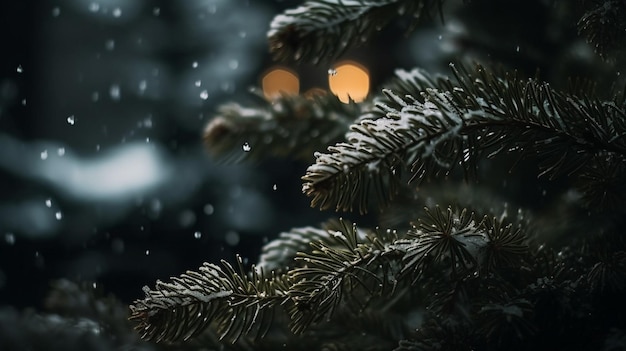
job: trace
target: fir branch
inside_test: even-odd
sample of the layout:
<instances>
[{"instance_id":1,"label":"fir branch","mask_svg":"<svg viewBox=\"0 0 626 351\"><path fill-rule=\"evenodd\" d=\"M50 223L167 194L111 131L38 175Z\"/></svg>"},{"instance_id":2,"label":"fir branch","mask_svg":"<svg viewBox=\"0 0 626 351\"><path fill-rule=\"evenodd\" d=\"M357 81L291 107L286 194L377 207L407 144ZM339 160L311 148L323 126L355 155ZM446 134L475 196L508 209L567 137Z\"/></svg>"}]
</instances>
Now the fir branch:
<instances>
[{"instance_id":1,"label":"fir branch","mask_svg":"<svg viewBox=\"0 0 626 351\"><path fill-rule=\"evenodd\" d=\"M471 308L473 304L473 298L472 294L477 290L473 284L478 280L476 275L468 275L462 279L453 279L446 275L433 279L433 282L429 282L431 286L427 286L425 290L430 291L437 291L428 303L427 310L433 314L443 316L448 316L448 324L466 324L471 321Z\"/></svg>"},{"instance_id":2,"label":"fir branch","mask_svg":"<svg viewBox=\"0 0 626 351\"><path fill-rule=\"evenodd\" d=\"M220 106L217 114L209 123L205 129L203 137L207 149L212 156L239 162L243 159L258 159L272 156L308 160L313 152L341 139L349 126L361 112L362 105L341 103L335 95L329 93L309 97L288 95L284 95L272 101L263 100L259 107L245 107L235 103L231 103Z\"/></svg>"},{"instance_id":3,"label":"fir branch","mask_svg":"<svg viewBox=\"0 0 626 351\"><path fill-rule=\"evenodd\" d=\"M585 34L588 42L592 45L596 53L605 59L611 54L625 48L626 38L626 3L621 0L604 0L594 2L595 8L588 11L582 16L578 23L578 28L580 32Z\"/></svg>"},{"instance_id":4,"label":"fir branch","mask_svg":"<svg viewBox=\"0 0 626 351\"><path fill-rule=\"evenodd\" d=\"M479 221L474 219L476 215L466 209L454 210L449 206L445 211L437 206L432 210L425 207L425 213L408 233L406 238L398 240L390 247L403 253L402 275L412 274L414 282L420 280L426 271L430 271L435 268L437 272L446 271L452 279L469 274L473 276L481 273L493 276L511 267L522 267L523 259L530 255L526 236L521 223L508 223L506 214L498 218L488 215L483 216Z\"/></svg>"},{"instance_id":5,"label":"fir branch","mask_svg":"<svg viewBox=\"0 0 626 351\"><path fill-rule=\"evenodd\" d=\"M270 50L276 60L283 61L306 61L314 64L340 56L347 50L360 45L368 41L374 32L380 30L397 17L406 16L415 22L426 12L437 5L441 12L442 0L310 0L297 8L288 10L283 14L276 16L272 22L268 34Z\"/></svg>"},{"instance_id":6,"label":"fir branch","mask_svg":"<svg viewBox=\"0 0 626 351\"><path fill-rule=\"evenodd\" d=\"M524 259L528 257L530 253L526 235L523 231L520 224L515 225L511 223L504 225L498 218L485 217L485 227L488 228L487 232L488 242L485 251L485 255L483 265L484 269L489 272L494 272L501 269L511 267L520 267Z\"/></svg>"},{"instance_id":7,"label":"fir branch","mask_svg":"<svg viewBox=\"0 0 626 351\"><path fill-rule=\"evenodd\" d=\"M383 291L390 292L395 288L394 267L391 262L401 257L397 251L392 249L390 245L397 239L396 232L378 232L374 235L368 236L365 242L359 239L357 227L344 222L342 230L330 233L335 242L333 246L320 242L312 242L313 249L312 253L299 253L297 259L303 262L303 266L289 271L290 280L294 282L289 294L294 303L289 310L292 331L297 334L303 332L307 327L333 315L340 302L359 310L368 304L370 298L381 295Z\"/></svg>"},{"instance_id":8,"label":"fir branch","mask_svg":"<svg viewBox=\"0 0 626 351\"><path fill-rule=\"evenodd\" d=\"M599 162L592 162L584 171L577 180L576 185L583 195L583 199L589 208L619 212L614 210L619 208L626 200L626 183L623 181L626 177L626 163L615 161L613 155L606 155L606 159Z\"/></svg>"},{"instance_id":9,"label":"fir branch","mask_svg":"<svg viewBox=\"0 0 626 351\"><path fill-rule=\"evenodd\" d=\"M473 213L469 213L464 209L458 214L449 207L445 212L436 206L434 213L426 208L426 218L420 220L408 234L408 238L404 241L399 241L393 247L404 252L402 273L413 273L416 281L430 265L440 263L447 262L450 274L454 275L476 267L481 259L485 247L488 241L485 231L484 222L475 222Z\"/></svg>"},{"instance_id":10,"label":"fir branch","mask_svg":"<svg viewBox=\"0 0 626 351\"><path fill-rule=\"evenodd\" d=\"M293 266L295 258L298 252L307 252L311 247L310 242L328 242L330 237L328 231L324 229L309 226L301 228L293 228L289 231L280 233L279 236L262 247L259 261L256 267L268 271L286 269Z\"/></svg>"},{"instance_id":11,"label":"fir branch","mask_svg":"<svg viewBox=\"0 0 626 351\"><path fill-rule=\"evenodd\" d=\"M431 89L437 89L446 90L451 88L448 76L440 74L433 74L421 68L415 68L410 71L399 69L395 70L395 77L385 84L383 90L393 91L396 96L405 96L410 95L418 101L424 103L426 99L419 93ZM375 99L375 105L380 106L393 106L400 107L397 100L394 96L387 94L379 94ZM367 119L374 119L386 117L386 109L377 108L370 111L362 118Z\"/></svg>"},{"instance_id":12,"label":"fir branch","mask_svg":"<svg viewBox=\"0 0 626 351\"><path fill-rule=\"evenodd\" d=\"M618 251L613 253L609 256L605 257L594 265L586 275L586 279L591 291L600 296L612 293L623 294L626 289L626 251Z\"/></svg>"},{"instance_id":13,"label":"fir branch","mask_svg":"<svg viewBox=\"0 0 626 351\"><path fill-rule=\"evenodd\" d=\"M321 228L309 226L300 228L293 228L286 232L281 233L274 239L262 247L259 261L256 265L256 269L262 269L265 271L272 271L279 272L300 266L304 262L301 260L295 260L299 253L310 253L313 249L312 242L319 242L332 247L336 243L331 234L346 227L353 227L347 220L340 219L338 220L329 220L321 225ZM357 227L357 238L364 241L369 232Z\"/></svg>"},{"instance_id":14,"label":"fir branch","mask_svg":"<svg viewBox=\"0 0 626 351\"><path fill-rule=\"evenodd\" d=\"M296 251L294 268L286 269L285 274L266 277L260 268L246 274L239 256L237 270L224 261L221 266L206 263L198 272L188 272L168 283L158 281L155 289L144 288L147 296L131 305L131 319L138 322L137 329L143 338L166 341L185 340L204 331L213 344L218 343L213 336L233 342L241 339L244 344L258 336L263 337L272 325L274 313L280 307L280 317L288 317L290 330L304 341L314 335L326 335L323 344L329 347L347 347L342 334L324 333L325 326L341 325L343 320L359 319L364 326L376 325L377 319L365 322L362 315L380 316L396 313L407 316L425 307L451 316L467 311L467 305L481 291L488 301L494 290L491 286L497 277L472 274L482 262L489 262L488 257L495 257L493 264L512 262L522 249L517 244L521 231L513 232L503 219L475 221L474 215L467 210L454 211L450 208L444 211L436 207L425 211L426 215L418 221L411 233L399 234L394 230L366 232L348 221L328 222L323 229L307 228L295 229L276 239L276 245L269 245L265 253L283 249ZM381 332L372 338L388 345L403 339L409 324L398 323L390 329L377 327ZM440 293L454 283L461 292L474 291L461 300ZM417 286L409 271L429 270L429 275ZM272 345L276 340L274 336L254 343ZM490 244L502 248L495 254L489 254ZM348 334L354 325L340 327ZM308 239L309 248L298 251ZM468 312L464 312L468 321L473 317ZM404 307L408 302L412 307L408 310ZM417 297L420 301L417 306L413 306Z\"/></svg>"},{"instance_id":15,"label":"fir branch","mask_svg":"<svg viewBox=\"0 0 626 351\"><path fill-rule=\"evenodd\" d=\"M467 177L475 174L480 156L492 157L503 152L516 152L522 157L533 157L539 159L540 175L548 175L551 179L563 174L580 174L592 161L603 163L615 162L624 163L626 159L626 107L616 101L600 101L555 91L546 83L533 79L524 80L511 73L502 77L477 66L474 73L452 66L456 80L436 81L438 87L400 96L389 90L384 90L389 103L377 103L385 111L386 117L362 120L352 126L346 142L342 142L328 148L329 153L316 153L316 163L310 166L303 178L303 193L312 197L311 206L323 209L352 210L355 203L361 212L367 211L370 189L384 205L397 190L402 169L409 169L413 180L421 181L426 178L449 173L455 166L461 165ZM436 80L419 78L424 75L418 71L412 76L428 85ZM422 102L415 97L421 95Z\"/></svg>"},{"instance_id":16,"label":"fir branch","mask_svg":"<svg viewBox=\"0 0 626 351\"><path fill-rule=\"evenodd\" d=\"M138 322L136 329L144 339L169 342L188 339L213 325L219 334L221 339L225 338L235 341L242 335L255 332L262 336L270 326L274 307L286 301L289 283L286 276L265 277L263 272L258 273L253 269L250 275L244 273L241 258L237 256L239 272L226 262L222 262L224 269L216 265L205 263L197 272L189 271L177 278L173 277L170 283L158 281L154 290L145 286L144 291L146 295L143 300L137 300L131 307L131 319Z\"/></svg>"}]
</instances>

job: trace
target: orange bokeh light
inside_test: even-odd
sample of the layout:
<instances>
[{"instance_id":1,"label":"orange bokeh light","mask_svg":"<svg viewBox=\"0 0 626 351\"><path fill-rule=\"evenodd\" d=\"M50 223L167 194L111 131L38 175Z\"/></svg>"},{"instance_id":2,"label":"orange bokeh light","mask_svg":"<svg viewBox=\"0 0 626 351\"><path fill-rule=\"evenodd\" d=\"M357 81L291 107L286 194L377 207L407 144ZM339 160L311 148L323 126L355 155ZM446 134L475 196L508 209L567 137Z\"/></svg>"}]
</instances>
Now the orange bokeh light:
<instances>
[{"instance_id":1,"label":"orange bokeh light","mask_svg":"<svg viewBox=\"0 0 626 351\"><path fill-rule=\"evenodd\" d=\"M283 94L290 95L298 95L300 86L299 79L296 73L284 67L273 67L266 72L261 81L263 93L266 99L271 100L275 99Z\"/></svg>"},{"instance_id":2,"label":"orange bokeh light","mask_svg":"<svg viewBox=\"0 0 626 351\"><path fill-rule=\"evenodd\" d=\"M348 103L350 98L351 99L356 102L360 102L366 99L369 92L370 84L368 71L365 67L354 61L344 61L329 70L329 88L339 99L342 103Z\"/></svg>"}]
</instances>

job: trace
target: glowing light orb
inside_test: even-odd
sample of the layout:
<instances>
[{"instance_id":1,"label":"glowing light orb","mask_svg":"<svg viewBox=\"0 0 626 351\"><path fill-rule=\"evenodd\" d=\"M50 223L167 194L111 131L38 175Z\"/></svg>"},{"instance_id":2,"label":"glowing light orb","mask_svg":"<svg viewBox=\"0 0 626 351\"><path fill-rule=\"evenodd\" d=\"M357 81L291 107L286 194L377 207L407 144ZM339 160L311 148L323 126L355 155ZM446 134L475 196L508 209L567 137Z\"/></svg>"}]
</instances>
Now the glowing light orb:
<instances>
[{"instance_id":1,"label":"glowing light orb","mask_svg":"<svg viewBox=\"0 0 626 351\"><path fill-rule=\"evenodd\" d=\"M329 69L328 81L331 92L337 96L341 102L348 103L350 99L356 102L360 102L366 99L369 92L370 84L368 71L365 67L354 61L344 61L335 66L331 69Z\"/></svg>"},{"instance_id":2,"label":"glowing light orb","mask_svg":"<svg viewBox=\"0 0 626 351\"><path fill-rule=\"evenodd\" d=\"M289 69L281 67L276 67L269 70L262 78L262 85L263 93L266 99L271 100L278 98L283 94L290 95L296 95L299 93L300 83L297 75Z\"/></svg>"}]
</instances>

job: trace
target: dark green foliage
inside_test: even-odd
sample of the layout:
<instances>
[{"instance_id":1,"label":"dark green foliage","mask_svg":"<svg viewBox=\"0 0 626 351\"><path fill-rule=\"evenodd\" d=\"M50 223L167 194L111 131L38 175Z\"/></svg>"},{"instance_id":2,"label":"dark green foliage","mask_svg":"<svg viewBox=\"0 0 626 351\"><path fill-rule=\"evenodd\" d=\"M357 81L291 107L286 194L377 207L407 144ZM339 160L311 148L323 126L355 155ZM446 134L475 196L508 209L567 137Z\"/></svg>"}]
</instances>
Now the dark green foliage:
<instances>
[{"instance_id":1,"label":"dark green foliage","mask_svg":"<svg viewBox=\"0 0 626 351\"><path fill-rule=\"evenodd\" d=\"M264 315L284 312L288 316L291 332L304 338L311 332L317 333L327 323L334 324L336 319L359 319L368 314L378 320L377 313L398 313L405 318L388 336L403 336L411 324L409 316L427 309L438 315L446 314L462 323L470 323L473 319L486 320L479 327L489 339L495 327L502 327L498 319L513 315L515 322L511 327L517 333L525 333L525 319L519 319L518 309L528 309L528 304L501 301L503 294L518 292L515 283L499 275L514 263L529 265L523 258L530 254L522 229L511 230L512 225L497 219L476 220L476 215L467 210L439 209L426 209L426 216L408 232L382 231L362 232L348 222L340 221L337 229L326 229L326 234L313 234L321 240L311 239L311 250L299 253L294 259L294 267L281 277L266 278L253 267L247 274L242 267L237 272L226 262L223 269L208 263L196 273L190 271L169 283L158 282L155 290L146 289L146 298L138 301L131 307L134 319L139 321L138 328L145 338L172 341L191 336L207 328L214 328L222 338L234 341L254 330L272 340L274 324ZM491 302L476 312L471 305L481 296ZM283 247L290 238L300 240L301 236L282 235ZM494 282L499 282L503 290L492 291ZM303 233L320 233L309 228ZM451 285L455 288L443 294ZM488 296L499 296L495 301Z\"/></svg>"},{"instance_id":2,"label":"dark green foliage","mask_svg":"<svg viewBox=\"0 0 626 351\"><path fill-rule=\"evenodd\" d=\"M341 139L349 126L360 114L362 106L354 104L343 104L332 93L307 97L284 95L273 101L260 100L257 107L244 107L236 103L224 104L218 108L218 114L207 126L203 135L205 144L212 156L233 162L245 159L257 159L271 157L288 157L310 161L312 152L325 148L327 144Z\"/></svg>"},{"instance_id":3,"label":"dark green foliage","mask_svg":"<svg viewBox=\"0 0 626 351\"><path fill-rule=\"evenodd\" d=\"M255 158L266 154L303 159L315 152L316 160L303 177L303 190L315 208L343 211L379 211L381 227L360 228L348 220L331 220L319 227L300 227L283 233L263 247L258 264L247 269L237 257L237 269L223 261L221 266L207 263L196 272L188 272L166 283L160 281L130 307L140 335L147 339L168 342L185 340L220 349L246 350L305 349L344 350L497 350L624 349L626 345L626 242L623 238L626 167L626 106L623 91L604 89L615 84L576 77L555 84L490 64L452 64L450 76L432 74L420 69L397 71L397 75L371 103L341 105L335 97L284 97L259 109L226 104L208 127L205 136L209 151L220 157L231 153ZM275 18L269 33L270 49L277 59L318 63L355 46L395 18L444 11L440 1L310 1ZM624 1L579 2L584 14L577 25L603 58L623 48ZM542 197L518 206L524 195L543 189ZM559 7L572 18L570 3ZM245 155L240 149L246 141L252 149ZM319 131L320 138L311 135L311 127Z\"/></svg>"},{"instance_id":4,"label":"dark green foliage","mask_svg":"<svg viewBox=\"0 0 626 351\"><path fill-rule=\"evenodd\" d=\"M584 34L599 55L606 58L611 54L617 51L624 49L626 41L626 3L621 0L606 0L602 1L589 2L593 4L591 4L578 23L579 31Z\"/></svg>"},{"instance_id":5,"label":"dark green foliage","mask_svg":"<svg viewBox=\"0 0 626 351\"><path fill-rule=\"evenodd\" d=\"M362 349L371 343L366 349L384 350L399 342L399 350L459 349L457 347L496 349L505 348L520 349L531 348L548 333L554 341L571 333L573 328L593 323L595 317L585 311L599 311L609 306L624 306L622 299L626 277L623 245L604 258L595 258L597 250L588 251L588 245L557 253L530 244L518 219L508 223L505 216L483 215L466 210L436 208L427 209L410 231L362 231L346 221L327 224L325 229L306 228L293 230L281 236L275 247L295 248L303 238L309 238L311 247L294 256L285 275L267 277L256 267L246 272L240 261L238 270L223 262L223 268L208 263L196 273L190 271L169 283L158 282L156 290L146 289L146 298L132 305L133 317L145 338L173 341L199 333L196 340L211 340L217 344L221 338L234 342L233 349L268 349L277 344L294 345L304 342L330 349L345 350ZM624 325L618 316L606 326ZM581 331L580 343L594 331ZM357 330L368 331L363 340ZM562 326L565 321L574 325ZM289 338L283 333L293 333ZM288 323L290 331L284 329Z\"/></svg>"},{"instance_id":6,"label":"dark green foliage","mask_svg":"<svg viewBox=\"0 0 626 351\"><path fill-rule=\"evenodd\" d=\"M459 164L468 178L477 172L477 161L482 157L491 158L501 153L518 152L519 158L532 157L539 160L539 175L546 175L552 179L559 176L592 173L595 166L614 170L612 174L619 176L626 157L626 107L619 101L597 101L555 91L546 83L533 79L521 79L514 74L505 74L503 78L479 66L471 73L453 66L454 80L432 78L417 70L412 72L398 72L402 95L390 90L383 90L387 98L377 103L387 116L361 120L352 127L346 141L329 148L329 154L316 153L316 163L310 167L304 177L303 192L312 197L311 205L322 209L351 210L354 203L362 212L368 209L369 192L373 191L378 201L385 203L397 192L399 175L404 170L410 172L412 180L420 182L426 179L448 174ZM596 196L599 189L589 186L584 189L589 197Z\"/></svg>"},{"instance_id":7,"label":"dark green foliage","mask_svg":"<svg viewBox=\"0 0 626 351\"><path fill-rule=\"evenodd\" d=\"M409 30L414 29L422 17L439 15L443 21L443 0L360 0L348 1L310 0L298 7L275 17L268 32L269 48L275 60L286 62L292 61L315 63L325 62L340 56L350 49L366 44L375 32L379 31L400 18L408 18ZM579 33L585 36L587 40L593 47L596 53L605 58L623 50L626 37L626 4L621 0L601 0L597 1L581 1L582 12L577 24Z\"/></svg>"},{"instance_id":8,"label":"dark green foliage","mask_svg":"<svg viewBox=\"0 0 626 351\"><path fill-rule=\"evenodd\" d=\"M519 267L528 253L528 247L526 243L526 237L519 226L514 226L512 223L505 226L495 218L486 217L484 220L486 221L488 241L483 264L484 269L488 272L492 272L498 269L507 268Z\"/></svg>"},{"instance_id":9,"label":"dark green foliage","mask_svg":"<svg viewBox=\"0 0 626 351\"><path fill-rule=\"evenodd\" d=\"M622 251L617 251L603 258L592 267L587 274L586 278L591 290L599 295L623 292L626 288L626 252Z\"/></svg>"},{"instance_id":10,"label":"dark green foliage","mask_svg":"<svg viewBox=\"0 0 626 351\"><path fill-rule=\"evenodd\" d=\"M414 271L418 277L430 264L448 262L449 270L453 274L462 274L478 266L478 258L483 255L479 252L484 250L487 242L482 224L475 221L472 214L468 214L465 210L458 214L454 213L450 207L445 214L439 209L433 213L427 210L427 217L419 222L409 234L409 239L404 249L406 253L403 258L404 262L403 272Z\"/></svg>"},{"instance_id":11,"label":"dark green foliage","mask_svg":"<svg viewBox=\"0 0 626 351\"><path fill-rule=\"evenodd\" d=\"M433 8L441 6L442 0L355 0L345 1L314 0L306 2L299 7L274 18L268 34L270 50L277 61L300 61L317 63L335 58L339 56L350 48L365 44L375 32L380 30L392 20L399 16L405 16L413 21L417 21L422 16Z\"/></svg>"},{"instance_id":12,"label":"dark green foliage","mask_svg":"<svg viewBox=\"0 0 626 351\"><path fill-rule=\"evenodd\" d=\"M294 228L287 232L280 233L277 238L267 244L263 247L257 267L261 268L267 271L280 271L285 269L291 265L298 263L293 261L299 253L308 252L312 251L311 242L320 242L327 243L330 239L329 230L312 227L305 227L303 228Z\"/></svg>"},{"instance_id":13,"label":"dark green foliage","mask_svg":"<svg viewBox=\"0 0 626 351\"><path fill-rule=\"evenodd\" d=\"M595 162L585 169L585 170L580 176L578 183L578 187L582 192L585 200L591 208L608 209L614 209L620 206L626 199L626 184L623 180L626 176L626 171L624 162L616 162L613 155L605 155L606 162Z\"/></svg>"},{"instance_id":14,"label":"dark green foliage","mask_svg":"<svg viewBox=\"0 0 626 351\"><path fill-rule=\"evenodd\" d=\"M362 301L347 300L357 308L364 308L370 298L390 289L389 284L383 277L390 273L388 256L401 257L388 246L394 242L395 233L371 234L364 238L359 237L357 228L341 221L342 227L338 230L327 229L323 240L313 240L311 253L300 252L295 259L296 268L292 269L285 275L268 277L253 267L250 273L245 273L239 259L239 273L227 263L223 263L224 269L208 263L197 272L189 272L173 279L172 283L157 282L156 290L145 289L146 298L138 301L131 307L133 319L139 322L137 329L141 332L144 338L171 341L188 338L213 324L222 338L235 339L252 331L259 332L259 327L270 327L269 317L265 319L266 314L271 314L277 306L285 307L291 319L291 330L297 334L304 332L307 327L332 314L344 295L350 296L360 294L360 289L366 289Z\"/></svg>"},{"instance_id":15,"label":"dark green foliage","mask_svg":"<svg viewBox=\"0 0 626 351\"><path fill-rule=\"evenodd\" d=\"M286 291L289 286L288 277L282 276L267 277L261 272L252 271L250 275L244 272L241 260L238 256L239 271L235 270L229 263L223 262L223 268L212 264L206 264L196 272L190 271L177 278L172 278L172 283L157 282L155 290L144 288L146 298L135 303L131 308L131 319L138 320L137 330L147 339L174 341L181 339L188 339L213 324L221 338L236 340L242 335L252 333L264 334L267 326L271 324L273 307L287 300Z\"/></svg>"}]
</instances>

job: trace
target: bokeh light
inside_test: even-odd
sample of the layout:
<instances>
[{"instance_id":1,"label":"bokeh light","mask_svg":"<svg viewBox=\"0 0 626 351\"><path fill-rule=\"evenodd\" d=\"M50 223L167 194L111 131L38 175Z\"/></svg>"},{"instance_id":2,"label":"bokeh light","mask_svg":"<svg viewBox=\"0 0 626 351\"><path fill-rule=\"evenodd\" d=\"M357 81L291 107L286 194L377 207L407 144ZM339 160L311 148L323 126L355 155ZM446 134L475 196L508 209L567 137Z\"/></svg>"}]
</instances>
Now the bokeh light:
<instances>
[{"instance_id":1,"label":"bokeh light","mask_svg":"<svg viewBox=\"0 0 626 351\"><path fill-rule=\"evenodd\" d=\"M369 92L370 84L370 80L368 71L365 67L358 63L353 61L344 61L329 69L328 74L329 87L333 94L337 96L341 102L348 103L350 99L356 102L361 102L366 98Z\"/></svg>"},{"instance_id":2,"label":"bokeh light","mask_svg":"<svg viewBox=\"0 0 626 351\"><path fill-rule=\"evenodd\" d=\"M262 87L265 98L269 100L272 100L284 94L291 95L296 95L299 93L300 85L299 79L296 73L284 67L273 67L264 74L262 80Z\"/></svg>"}]
</instances>

